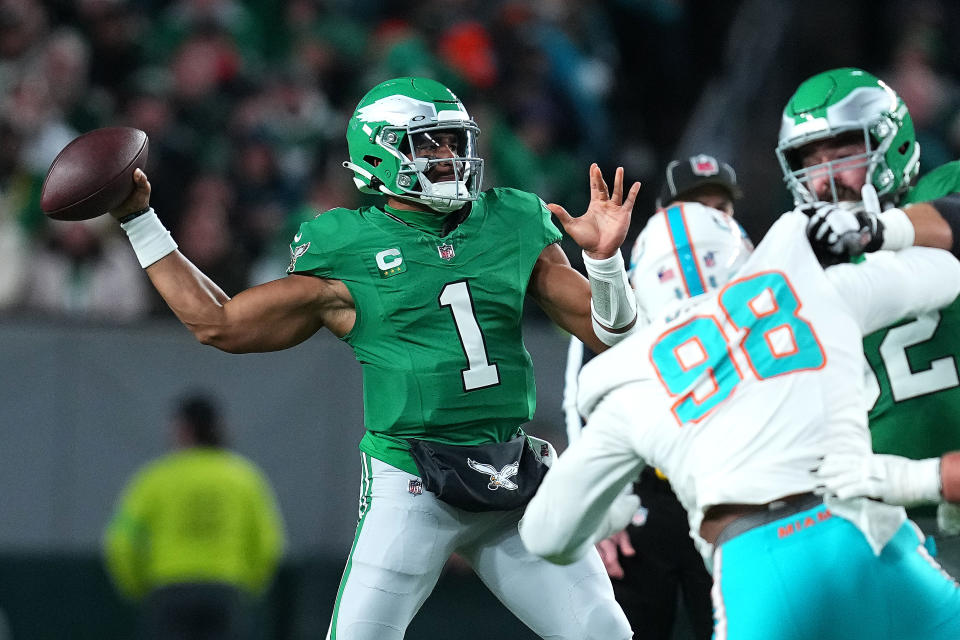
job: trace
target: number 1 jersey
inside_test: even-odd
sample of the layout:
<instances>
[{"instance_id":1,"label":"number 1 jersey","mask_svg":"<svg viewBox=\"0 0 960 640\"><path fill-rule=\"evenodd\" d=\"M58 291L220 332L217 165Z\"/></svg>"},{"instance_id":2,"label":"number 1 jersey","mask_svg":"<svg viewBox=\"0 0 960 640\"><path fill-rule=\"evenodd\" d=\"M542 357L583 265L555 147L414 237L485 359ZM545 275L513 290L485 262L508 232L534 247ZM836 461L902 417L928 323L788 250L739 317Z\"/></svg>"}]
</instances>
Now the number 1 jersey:
<instances>
[{"instance_id":1,"label":"number 1 jersey","mask_svg":"<svg viewBox=\"0 0 960 640\"><path fill-rule=\"evenodd\" d=\"M462 223L443 237L410 226L379 208L333 209L302 225L291 246L292 258L288 272L341 280L348 287L356 308L356 324L342 339L351 346L363 370L365 434L360 444L361 450L396 467L416 473L405 439L411 437L457 444L475 444L508 440L534 414L535 388L532 361L523 344L521 331L524 299L533 266L543 249L561 237L542 201L536 195L512 189L492 189L481 194Z\"/></svg>"}]
</instances>

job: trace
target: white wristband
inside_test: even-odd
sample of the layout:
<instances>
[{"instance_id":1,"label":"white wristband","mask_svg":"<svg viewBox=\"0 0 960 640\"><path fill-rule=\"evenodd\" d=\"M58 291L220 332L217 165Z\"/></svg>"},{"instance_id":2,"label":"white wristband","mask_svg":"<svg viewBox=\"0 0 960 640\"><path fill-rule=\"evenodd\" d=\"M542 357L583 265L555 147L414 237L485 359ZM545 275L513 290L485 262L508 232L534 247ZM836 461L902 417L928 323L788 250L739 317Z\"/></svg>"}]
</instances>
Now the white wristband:
<instances>
[{"instance_id":1,"label":"white wristband","mask_svg":"<svg viewBox=\"0 0 960 640\"><path fill-rule=\"evenodd\" d=\"M880 213L878 217L883 226L883 242L881 249L894 251L913 246L915 238L915 229L910 219L902 209L892 208Z\"/></svg>"},{"instance_id":2,"label":"white wristband","mask_svg":"<svg viewBox=\"0 0 960 640\"><path fill-rule=\"evenodd\" d=\"M135 218L129 222L121 224L121 228L125 231L142 267L145 268L176 250L178 246L151 207L148 212Z\"/></svg>"},{"instance_id":3,"label":"white wristband","mask_svg":"<svg viewBox=\"0 0 960 640\"><path fill-rule=\"evenodd\" d=\"M591 320L593 329L595 334L602 343L608 346L613 346L634 334L646 325L638 321L631 327L624 331L616 332L608 330L598 322L597 318L592 314Z\"/></svg>"},{"instance_id":4,"label":"white wristband","mask_svg":"<svg viewBox=\"0 0 960 640\"><path fill-rule=\"evenodd\" d=\"M583 252L583 258L591 290L591 309L593 318L608 329L618 329L626 326L635 320L637 313L636 297L629 283L620 251L616 251L610 258L599 260L592 259Z\"/></svg>"},{"instance_id":5,"label":"white wristband","mask_svg":"<svg viewBox=\"0 0 960 640\"><path fill-rule=\"evenodd\" d=\"M942 500L941 481L941 457L919 460L911 460L904 465L899 478L890 479L899 485L902 496L901 504L908 505L930 503L937 503Z\"/></svg>"}]
</instances>

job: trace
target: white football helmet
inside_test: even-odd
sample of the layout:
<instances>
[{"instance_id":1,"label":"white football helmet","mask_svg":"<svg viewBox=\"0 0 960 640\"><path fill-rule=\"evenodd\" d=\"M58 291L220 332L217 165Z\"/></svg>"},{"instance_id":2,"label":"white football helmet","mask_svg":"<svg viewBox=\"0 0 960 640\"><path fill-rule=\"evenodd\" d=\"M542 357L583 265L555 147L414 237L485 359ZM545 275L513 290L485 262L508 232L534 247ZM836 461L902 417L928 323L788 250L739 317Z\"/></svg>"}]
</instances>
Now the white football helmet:
<instances>
[{"instance_id":1,"label":"white football helmet","mask_svg":"<svg viewBox=\"0 0 960 640\"><path fill-rule=\"evenodd\" d=\"M678 301L685 300L718 288L727 283L753 251L753 246L742 227L728 214L698 203L682 202L658 211L650 218L634 245L631 257L630 281L637 294L638 306L649 322L660 320L669 315L668 308Z\"/></svg>"}]
</instances>

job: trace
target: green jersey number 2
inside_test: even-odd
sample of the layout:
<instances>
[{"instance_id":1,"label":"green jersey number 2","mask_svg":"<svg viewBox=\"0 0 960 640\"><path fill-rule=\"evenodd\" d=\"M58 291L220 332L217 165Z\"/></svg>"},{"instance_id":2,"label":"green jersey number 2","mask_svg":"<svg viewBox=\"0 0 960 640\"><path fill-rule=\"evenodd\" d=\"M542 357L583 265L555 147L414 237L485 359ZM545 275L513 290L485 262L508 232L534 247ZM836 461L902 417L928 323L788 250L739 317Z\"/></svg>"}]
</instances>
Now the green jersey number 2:
<instances>
[{"instance_id":1,"label":"green jersey number 2","mask_svg":"<svg viewBox=\"0 0 960 640\"><path fill-rule=\"evenodd\" d=\"M912 370L907 354L908 349L931 339L936 332L941 320L939 311L923 315L912 321L888 330L879 347L879 354L887 374L893 401L897 402L959 386L960 382L955 358L949 354L931 361L928 368L917 371ZM874 378L868 382L868 393L872 394L874 405L879 397L880 389L875 377L870 376Z\"/></svg>"},{"instance_id":2,"label":"green jersey number 2","mask_svg":"<svg viewBox=\"0 0 960 640\"><path fill-rule=\"evenodd\" d=\"M467 368L460 370L465 392L494 386L500 383L499 371L497 365L489 362L485 341L476 316L468 281L458 281L445 284L438 299L439 305L450 309L467 362Z\"/></svg>"}]
</instances>

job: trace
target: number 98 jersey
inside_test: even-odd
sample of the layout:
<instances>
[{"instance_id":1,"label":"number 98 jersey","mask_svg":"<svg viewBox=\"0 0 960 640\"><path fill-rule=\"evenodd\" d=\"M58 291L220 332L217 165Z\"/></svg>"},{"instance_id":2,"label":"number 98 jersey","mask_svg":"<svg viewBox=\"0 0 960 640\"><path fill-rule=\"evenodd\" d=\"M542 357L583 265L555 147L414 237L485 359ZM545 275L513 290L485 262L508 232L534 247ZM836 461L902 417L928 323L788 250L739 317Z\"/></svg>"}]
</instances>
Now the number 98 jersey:
<instances>
[{"instance_id":1,"label":"number 98 jersey","mask_svg":"<svg viewBox=\"0 0 960 640\"><path fill-rule=\"evenodd\" d=\"M417 473L404 439L412 437L456 444L475 444L508 440L533 415L536 400L532 362L523 344L521 330L524 299L532 269L542 250L561 237L542 201L536 195L512 189L490 189L473 202L467 219L443 237L406 225L387 208L333 209L302 225L291 246L292 260L288 272L340 280L348 287L356 308L356 324L343 338L352 348L363 369L365 435L359 447L367 454L411 473Z\"/></svg>"},{"instance_id":2,"label":"number 98 jersey","mask_svg":"<svg viewBox=\"0 0 960 640\"><path fill-rule=\"evenodd\" d=\"M764 504L782 496L814 491L815 481L809 471L827 451L845 450L863 454L871 449L864 404L862 336L903 315L932 309L951 301L960 289L960 263L944 250L913 248L860 265L844 264L822 270L805 238L806 216L791 211L780 218L732 280L718 290L679 302L667 319L657 321L590 361L581 372L579 410L589 417L587 429L596 424L592 414L623 416L630 447L641 460L664 471L689 514L692 530L697 532L704 510L713 505L732 503Z\"/></svg>"}]
</instances>

